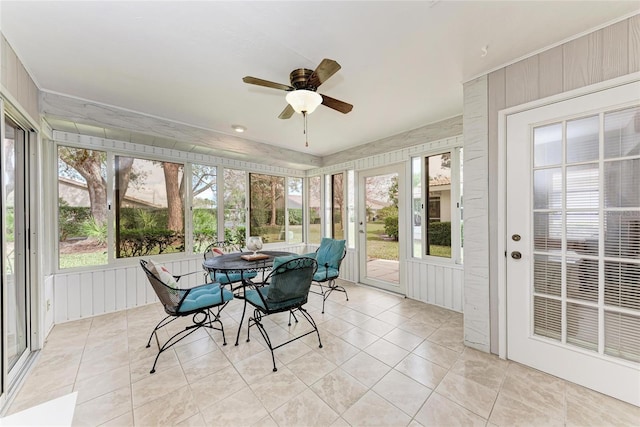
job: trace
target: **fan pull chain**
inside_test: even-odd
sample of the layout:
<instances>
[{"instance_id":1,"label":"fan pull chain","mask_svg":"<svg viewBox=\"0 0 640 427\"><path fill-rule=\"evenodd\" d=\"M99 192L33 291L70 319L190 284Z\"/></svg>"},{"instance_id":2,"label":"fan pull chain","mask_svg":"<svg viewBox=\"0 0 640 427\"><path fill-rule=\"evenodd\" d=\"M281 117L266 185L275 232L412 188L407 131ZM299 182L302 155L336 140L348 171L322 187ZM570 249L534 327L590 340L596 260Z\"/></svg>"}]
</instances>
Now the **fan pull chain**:
<instances>
[{"instance_id":1,"label":"fan pull chain","mask_svg":"<svg viewBox=\"0 0 640 427\"><path fill-rule=\"evenodd\" d=\"M307 115L306 111L302 111L302 112L304 119L304 128L303 132L305 135L305 147L308 147L308 141L307 122Z\"/></svg>"}]
</instances>

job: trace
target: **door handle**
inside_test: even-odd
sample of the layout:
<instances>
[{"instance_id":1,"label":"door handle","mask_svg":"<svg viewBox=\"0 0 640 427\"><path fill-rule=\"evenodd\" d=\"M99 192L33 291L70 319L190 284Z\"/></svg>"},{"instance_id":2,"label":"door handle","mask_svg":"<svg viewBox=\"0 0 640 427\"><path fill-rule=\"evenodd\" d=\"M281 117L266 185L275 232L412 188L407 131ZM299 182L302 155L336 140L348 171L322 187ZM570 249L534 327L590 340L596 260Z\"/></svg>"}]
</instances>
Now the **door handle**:
<instances>
[{"instance_id":1,"label":"door handle","mask_svg":"<svg viewBox=\"0 0 640 427\"><path fill-rule=\"evenodd\" d=\"M515 251L511 252L511 257L516 260L518 260L522 258L522 254L518 251Z\"/></svg>"},{"instance_id":2,"label":"door handle","mask_svg":"<svg viewBox=\"0 0 640 427\"><path fill-rule=\"evenodd\" d=\"M359 230L359 233L364 234L364 231L363 230Z\"/></svg>"}]
</instances>

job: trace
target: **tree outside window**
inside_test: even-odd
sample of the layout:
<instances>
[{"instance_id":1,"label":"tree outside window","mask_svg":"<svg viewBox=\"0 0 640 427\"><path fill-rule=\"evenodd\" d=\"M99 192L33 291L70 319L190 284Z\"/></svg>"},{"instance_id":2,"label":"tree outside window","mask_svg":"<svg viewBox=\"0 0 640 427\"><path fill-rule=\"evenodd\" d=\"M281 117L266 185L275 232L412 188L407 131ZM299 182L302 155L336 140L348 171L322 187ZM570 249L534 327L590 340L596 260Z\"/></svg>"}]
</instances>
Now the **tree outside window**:
<instances>
[{"instance_id":1,"label":"tree outside window","mask_svg":"<svg viewBox=\"0 0 640 427\"><path fill-rule=\"evenodd\" d=\"M286 233L284 217L285 215L285 178L277 176L250 173L250 206L249 210L250 216L249 234L252 236L261 236L265 243L281 242L286 241Z\"/></svg>"}]
</instances>

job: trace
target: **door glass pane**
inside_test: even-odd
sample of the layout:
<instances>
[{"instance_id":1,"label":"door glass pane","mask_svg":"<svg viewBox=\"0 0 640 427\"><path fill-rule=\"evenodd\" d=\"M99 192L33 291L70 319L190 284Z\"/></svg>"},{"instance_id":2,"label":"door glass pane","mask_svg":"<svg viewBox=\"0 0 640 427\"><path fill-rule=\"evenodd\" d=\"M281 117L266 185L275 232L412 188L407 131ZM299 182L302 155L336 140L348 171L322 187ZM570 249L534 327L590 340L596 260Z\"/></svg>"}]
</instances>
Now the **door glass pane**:
<instances>
[{"instance_id":1,"label":"door glass pane","mask_svg":"<svg viewBox=\"0 0 640 427\"><path fill-rule=\"evenodd\" d=\"M356 216L355 203L355 171L350 169L347 173L347 213L346 218L348 226L347 227L347 247L352 249L355 248L356 232L356 225L355 220Z\"/></svg>"},{"instance_id":2,"label":"door glass pane","mask_svg":"<svg viewBox=\"0 0 640 427\"><path fill-rule=\"evenodd\" d=\"M411 168L412 167L412 220L412 251L412 257L421 258L423 254L422 249L422 206L423 202L422 197L422 157L415 157L412 160Z\"/></svg>"},{"instance_id":3,"label":"door glass pane","mask_svg":"<svg viewBox=\"0 0 640 427\"><path fill-rule=\"evenodd\" d=\"M620 207L624 208L629 207L640 208L640 159L625 160L605 162L604 170L605 180L604 186L605 196L605 208Z\"/></svg>"},{"instance_id":4,"label":"door glass pane","mask_svg":"<svg viewBox=\"0 0 640 427\"><path fill-rule=\"evenodd\" d=\"M598 160L599 156L599 116L596 115L591 117L568 121L566 130L567 134L566 149L567 153L567 163L572 163Z\"/></svg>"},{"instance_id":5,"label":"door glass pane","mask_svg":"<svg viewBox=\"0 0 640 427\"><path fill-rule=\"evenodd\" d=\"M560 251L562 244L562 216L561 212L534 212L534 248L538 251Z\"/></svg>"},{"instance_id":6,"label":"door glass pane","mask_svg":"<svg viewBox=\"0 0 640 427\"><path fill-rule=\"evenodd\" d=\"M288 218L288 228L286 241L289 243L301 243L303 240L303 182L302 178L288 178L288 198L287 202Z\"/></svg>"},{"instance_id":7,"label":"door glass pane","mask_svg":"<svg viewBox=\"0 0 640 427\"><path fill-rule=\"evenodd\" d=\"M321 176L309 177L309 195L308 222L309 226L308 235L308 243L316 244L320 243L322 234L321 225L321 187L322 183Z\"/></svg>"},{"instance_id":8,"label":"door glass pane","mask_svg":"<svg viewBox=\"0 0 640 427\"><path fill-rule=\"evenodd\" d=\"M398 196L398 173L387 174L365 177L364 184L365 205L367 214L365 227L366 239L366 277L397 284L399 280L399 269Z\"/></svg>"},{"instance_id":9,"label":"door glass pane","mask_svg":"<svg viewBox=\"0 0 640 427\"><path fill-rule=\"evenodd\" d=\"M234 243L238 244L243 247L245 243L246 227L246 174L244 171L224 168L224 173L224 232L225 240Z\"/></svg>"},{"instance_id":10,"label":"door glass pane","mask_svg":"<svg viewBox=\"0 0 640 427\"><path fill-rule=\"evenodd\" d=\"M640 106L604 114L604 134L605 141L604 145L605 155L605 159L640 155Z\"/></svg>"},{"instance_id":11,"label":"door glass pane","mask_svg":"<svg viewBox=\"0 0 640 427\"><path fill-rule=\"evenodd\" d=\"M595 163L577 166L567 166L566 171L566 209L598 209L600 196L599 185L599 165Z\"/></svg>"},{"instance_id":12,"label":"door glass pane","mask_svg":"<svg viewBox=\"0 0 640 427\"><path fill-rule=\"evenodd\" d=\"M332 194L331 212L332 224L332 237L335 239L344 239L345 235L344 230L344 226L345 222L344 217L345 214L343 182L344 173L336 174L331 176Z\"/></svg>"},{"instance_id":13,"label":"door glass pane","mask_svg":"<svg viewBox=\"0 0 640 427\"><path fill-rule=\"evenodd\" d=\"M192 185L192 203L193 249L194 253L200 253L204 251L208 245L218 240L217 213L217 192L216 167L205 165L193 164L191 181Z\"/></svg>"},{"instance_id":14,"label":"door glass pane","mask_svg":"<svg viewBox=\"0 0 640 427\"><path fill-rule=\"evenodd\" d=\"M425 158L425 174L428 179L426 193L427 203L425 210L427 218L426 222L427 226L426 235L426 255L451 258L451 152L430 156Z\"/></svg>"},{"instance_id":15,"label":"door glass pane","mask_svg":"<svg viewBox=\"0 0 640 427\"><path fill-rule=\"evenodd\" d=\"M561 163L562 159L562 123L549 125L535 128L534 131L534 167L557 165Z\"/></svg>"},{"instance_id":16,"label":"door glass pane","mask_svg":"<svg viewBox=\"0 0 640 427\"><path fill-rule=\"evenodd\" d=\"M27 348L27 289L24 263L25 251L23 230L26 225L19 219L24 217L24 202L21 203L15 190L17 185L21 185L24 177L24 151L26 147L25 131L7 117L5 121L5 133L2 145L2 161L3 185L2 204L4 213L3 234L3 284L6 288L7 303L2 305L7 311L7 321L6 328L3 332L6 336L6 353L10 371Z\"/></svg>"},{"instance_id":17,"label":"door glass pane","mask_svg":"<svg viewBox=\"0 0 640 427\"><path fill-rule=\"evenodd\" d=\"M562 170L559 168L554 168L550 169L534 170L534 209L560 209L562 206Z\"/></svg>"}]
</instances>

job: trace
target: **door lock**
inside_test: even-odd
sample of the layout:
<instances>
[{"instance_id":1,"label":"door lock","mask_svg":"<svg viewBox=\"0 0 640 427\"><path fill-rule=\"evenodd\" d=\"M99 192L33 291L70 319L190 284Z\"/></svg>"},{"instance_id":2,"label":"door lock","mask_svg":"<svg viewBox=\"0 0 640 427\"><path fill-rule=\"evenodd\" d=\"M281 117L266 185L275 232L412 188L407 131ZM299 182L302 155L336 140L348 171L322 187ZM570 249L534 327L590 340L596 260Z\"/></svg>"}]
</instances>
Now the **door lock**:
<instances>
[{"instance_id":1,"label":"door lock","mask_svg":"<svg viewBox=\"0 0 640 427\"><path fill-rule=\"evenodd\" d=\"M512 252L511 253L511 257L516 260L518 260L522 258L522 256L520 252L518 251L514 251Z\"/></svg>"},{"instance_id":2,"label":"door lock","mask_svg":"<svg viewBox=\"0 0 640 427\"><path fill-rule=\"evenodd\" d=\"M513 234L512 236L512 240L517 242L521 240L521 236L518 234Z\"/></svg>"}]
</instances>

